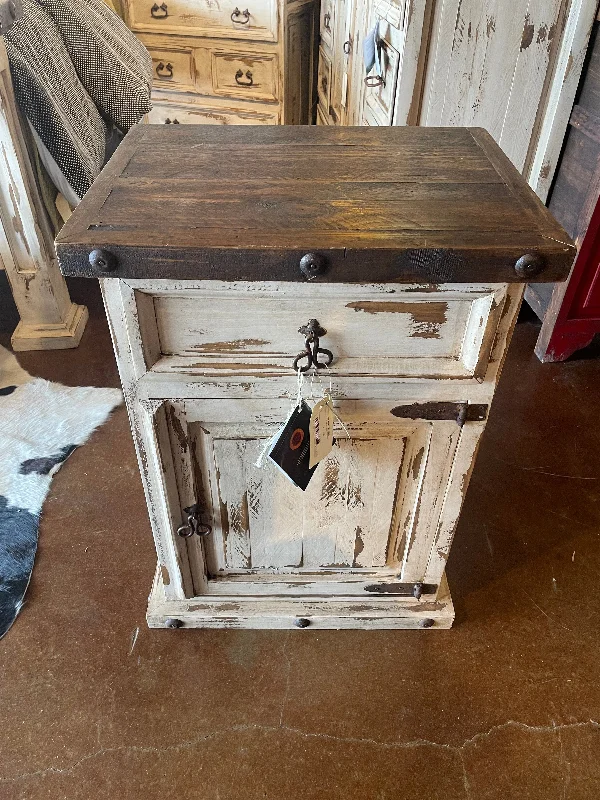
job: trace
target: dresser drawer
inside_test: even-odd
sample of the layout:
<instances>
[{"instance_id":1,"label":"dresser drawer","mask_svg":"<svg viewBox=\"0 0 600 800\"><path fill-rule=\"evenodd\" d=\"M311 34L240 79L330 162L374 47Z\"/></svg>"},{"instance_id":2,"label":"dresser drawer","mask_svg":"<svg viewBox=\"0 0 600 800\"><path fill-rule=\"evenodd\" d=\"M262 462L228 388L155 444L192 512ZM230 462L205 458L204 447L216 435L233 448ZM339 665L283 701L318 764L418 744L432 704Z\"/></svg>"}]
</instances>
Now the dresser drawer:
<instances>
[{"instance_id":1,"label":"dresser drawer","mask_svg":"<svg viewBox=\"0 0 600 800\"><path fill-rule=\"evenodd\" d=\"M239 4L236 0L221 0L221 2L198 2L198 0L124 0L126 21L134 31L144 32L180 34L192 36L203 36L247 39L263 41L277 41L278 25L277 0L250 0Z\"/></svg>"},{"instance_id":2,"label":"dresser drawer","mask_svg":"<svg viewBox=\"0 0 600 800\"><path fill-rule=\"evenodd\" d=\"M148 48L151 56L153 65L153 80L156 87L162 89L194 89L194 72L192 51L183 49L162 49L158 50Z\"/></svg>"},{"instance_id":3,"label":"dresser drawer","mask_svg":"<svg viewBox=\"0 0 600 800\"><path fill-rule=\"evenodd\" d=\"M273 108L257 109L214 107L192 104L180 104L173 102L163 102L153 100L153 108L148 115L148 122L152 124L185 124L238 125L276 125L278 121L278 110Z\"/></svg>"},{"instance_id":4,"label":"dresser drawer","mask_svg":"<svg viewBox=\"0 0 600 800\"><path fill-rule=\"evenodd\" d=\"M327 331L319 345L333 352L332 375L468 378L484 375L505 295L504 287L470 287L461 292L456 286L434 292L424 292L401 286L365 286L264 283L231 283L207 281L199 283L186 282L185 288L172 282L158 282L143 291L151 295L157 331L159 370L178 371L200 375L218 373L259 375L290 374L295 356L304 348L304 339L298 329L315 318ZM209 226L217 209L203 220Z\"/></svg>"},{"instance_id":5,"label":"dresser drawer","mask_svg":"<svg viewBox=\"0 0 600 800\"><path fill-rule=\"evenodd\" d=\"M321 0L320 15L320 41L333 53L335 44L334 37L336 18L336 0Z\"/></svg>"},{"instance_id":6,"label":"dresser drawer","mask_svg":"<svg viewBox=\"0 0 600 800\"><path fill-rule=\"evenodd\" d=\"M258 54L219 48L203 48L195 50L196 74L196 89L201 94L269 102L277 102L279 94L278 81L279 77L278 62L276 53Z\"/></svg>"}]
</instances>

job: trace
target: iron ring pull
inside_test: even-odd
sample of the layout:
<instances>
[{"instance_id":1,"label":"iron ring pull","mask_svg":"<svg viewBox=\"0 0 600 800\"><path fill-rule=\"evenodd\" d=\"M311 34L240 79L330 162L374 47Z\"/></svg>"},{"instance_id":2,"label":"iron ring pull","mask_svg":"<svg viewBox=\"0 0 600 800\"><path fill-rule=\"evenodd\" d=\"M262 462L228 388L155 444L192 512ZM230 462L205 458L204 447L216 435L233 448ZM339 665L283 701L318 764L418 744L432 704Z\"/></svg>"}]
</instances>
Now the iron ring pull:
<instances>
[{"instance_id":1,"label":"iron ring pull","mask_svg":"<svg viewBox=\"0 0 600 800\"><path fill-rule=\"evenodd\" d=\"M245 76L247 80L245 81L241 80L244 74L242 69L238 69L235 75L235 79L236 83L240 86L249 87L253 85L253 76L251 71L249 70L246 71Z\"/></svg>"},{"instance_id":2,"label":"iron ring pull","mask_svg":"<svg viewBox=\"0 0 600 800\"><path fill-rule=\"evenodd\" d=\"M325 29L330 32L331 30L330 23L331 19L331 15L328 11L324 16L323 20L323 24Z\"/></svg>"},{"instance_id":3,"label":"iron ring pull","mask_svg":"<svg viewBox=\"0 0 600 800\"><path fill-rule=\"evenodd\" d=\"M178 120L175 117L172 121L170 118L166 118L164 124L180 124Z\"/></svg>"},{"instance_id":4,"label":"iron ring pull","mask_svg":"<svg viewBox=\"0 0 600 800\"><path fill-rule=\"evenodd\" d=\"M343 44L343 50L346 55L350 54L352 47L352 41L353 40L349 39Z\"/></svg>"},{"instance_id":5,"label":"iron ring pull","mask_svg":"<svg viewBox=\"0 0 600 800\"><path fill-rule=\"evenodd\" d=\"M328 332L321 326L316 319L310 319L308 324L299 328L299 332L305 336L305 350L299 353L293 361L293 368L295 372L299 371L303 373L309 371L313 366L316 370L327 368L333 361L333 354L330 350L320 347L319 339ZM300 366L300 361L306 358L307 362L306 366ZM325 362L319 360L319 354L323 354L326 358Z\"/></svg>"},{"instance_id":6,"label":"iron ring pull","mask_svg":"<svg viewBox=\"0 0 600 800\"><path fill-rule=\"evenodd\" d=\"M166 65L161 61L156 67L156 73L159 78L164 79L168 79L173 77L173 66L169 61Z\"/></svg>"},{"instance_id":7,"label":"iron ring pull","mask_svg":"<svg viewBox=\"0 0 600 800\"><path fill-rule=\"evenodd\" d=\"M232 22L239 24L248 24L250 20L250 13L248 9L245 9L242 13L237 6L232 13L230 19L231 17ZM244 19L236 19L240 17L244 17Z\"/></svg>"},{"instance_id":8,"label":"iron ring pull","mask_svg":"<svg viewBox=\"0 0 600 800\"><path fill-rule=\"evenodd\" d=\"M202 523L199 519L200 512L200 508L198 504L193 505L183 510L187 515L187 523L180 526L177 530L177 535L186 538L188 538L195 534L199 536L208 536L212 531L212 527L206 523Z\"/></svg>"},{"instance_id":9,"label":"iron ring pull","mask_svg":"<svg viewBox=\"0 0 600 800\"><path fill-rule=\"evenodd\" d=\"M385 80L383 76L377 75L367 76L364 80L366 86L371 87L375 87L385 85Z\"/></svg>"},{"instance_id":10,"label":"iron ring pull","mask_svg":"<svg viewBox=\"0 0 600 800\"><path fill-rule=\"evenodd\" d=\"M150 12L152 17L156 19L163 19L168 17L168 10L166 2L162 2L160 6L156 3L151 7Z\"/></svg>"}]
</instances>

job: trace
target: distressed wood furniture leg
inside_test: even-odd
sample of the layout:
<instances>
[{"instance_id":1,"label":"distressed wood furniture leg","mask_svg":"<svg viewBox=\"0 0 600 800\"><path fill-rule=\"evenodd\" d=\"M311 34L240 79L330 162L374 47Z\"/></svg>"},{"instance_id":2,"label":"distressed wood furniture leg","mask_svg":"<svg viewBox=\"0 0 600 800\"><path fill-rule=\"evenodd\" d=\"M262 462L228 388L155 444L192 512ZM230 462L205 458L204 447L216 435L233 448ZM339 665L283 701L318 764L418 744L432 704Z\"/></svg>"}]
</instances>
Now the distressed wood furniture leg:
<instances>
[{"instance_id":1,"label":"distressed wood furniture leg","mask_svg":"<svg viewBox=\"0 0 600 800\"><path fill-rule=\"evenodd\" d=\"M5 47L0 39L0 264L5 270L21 320L11 338L13 349L17 351L72 348L79 344L88 316L87 307L71 302L65 281L59 269L53 242L53 237L37 188L32 168L21 132L21 122L15 101Z\"/></svg>"}]
</instances>

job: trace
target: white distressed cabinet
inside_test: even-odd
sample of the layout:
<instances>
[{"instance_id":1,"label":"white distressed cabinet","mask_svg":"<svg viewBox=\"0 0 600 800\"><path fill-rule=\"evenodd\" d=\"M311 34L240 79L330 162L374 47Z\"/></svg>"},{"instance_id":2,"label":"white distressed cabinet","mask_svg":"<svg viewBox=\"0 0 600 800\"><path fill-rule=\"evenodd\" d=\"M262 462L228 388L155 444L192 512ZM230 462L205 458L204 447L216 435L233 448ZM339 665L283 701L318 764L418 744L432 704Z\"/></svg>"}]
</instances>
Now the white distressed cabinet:
<instances>
[{"instance_id":1,"label":"white distressed cabinet","mask_svg":"<svg viewBox=\"0 0 600 800\"><path fill-rule=\"evenodd\" d=\"M574 246L485 131L474 129L283 127L228 128L141 126L129 135L59 236L58 251L64 273L100 278L137 450L158 557L158 568L147 612L151 627L445 628L455 615L445 578L446 562L477 450L527 277L540 281L564 279L573 258ZM319 397L330 384L338 421L335 445L303 493L260 454L293 407L298 384L292 363L305 342L298 329L314 318L326 329L320 344L333 352L331 368L305 382L305 395ZM159 227L155 222L168 197L170 213Z\"/></svg>"}]
</instances>

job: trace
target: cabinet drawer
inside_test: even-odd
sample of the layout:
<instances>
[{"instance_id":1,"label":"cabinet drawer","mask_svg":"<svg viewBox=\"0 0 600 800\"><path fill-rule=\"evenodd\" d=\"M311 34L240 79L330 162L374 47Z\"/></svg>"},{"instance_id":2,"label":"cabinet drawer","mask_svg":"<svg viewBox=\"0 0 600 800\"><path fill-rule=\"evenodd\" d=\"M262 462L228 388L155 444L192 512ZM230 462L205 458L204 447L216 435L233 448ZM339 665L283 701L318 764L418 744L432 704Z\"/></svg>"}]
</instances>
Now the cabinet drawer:
<instances>
[{"instance_id":1,"label":"cabinet drawer","mask_svg":"<svg viewBox=\"0 0 600 800\"><path fill-rule=\"evenodd\" d=\"M276 54L254 54L214 48L195 50L196 72L196 89L202 94L270 102L277 101L279 93L278 88L278 62Z\"/></svg>"},{"instance_id":2,"label":"cabinet drawer","mask_svg":"<svg viewBox=\"0 0 600 800\"><path fill-rule=\"evenodd\" d=\"M153 297L153 315L157 328L160 354L154 370L181 371L189 374L274 375L290 375L295 355L303 350L304 338L297 330L315 318L327 331L319 344L333 353L332 374L342 376L477 377L484 374L505 295L504 287L471 286L462 291L455 286L424 293L418 287L394 286L364 286L264 283L188 282L185 290L177 290L177 284L165 281L159 290L147 289ZM219 214L217 209L208 211L203 223L210 226L212 213Z\"/></svg>"},{"instance_id":3,"label":"cabinet drawer","mask_svg":"<svg viewBox=\"0 0 600 800\"><path fill-rule=\"evenodd\" d=\"M392 124L400 58L398 51L390 44L382 40L380 56L381 60L381 76L371 75L366 78L367 84L365 88L365 106L373 120L370 124L388 126Z\"/></svg>"},{"instance_id":4,"label":"cabinet drawer","mask_svg":"<svg viewBox=\"0 0 600 800\"><path fill-rule=\"evenodd\" d=\"M322 43L332 52L334 51L334 36L336 17L336 0L322 0L320 14L320 38Z\"/></svg>"},{"instance_id":5,"label":"cabinet drawer","mask_svg":"<svg viewBox=\"0 0 600 800\"><path fill-rule=\"evenodd\" d=\"M277 41L278 20L277 9L277 0L250 0L249 4L228 0L202 3L197 0L125 0L125 14L127 23L134 31L147 32L157 32L188 35L248 39L264 41Z\"/></svg>"},{"instance_id":6,"label":"cabinet drawer","mask_svg":"<svg viewBox=\"0 0 600 800\"><path fill-rule=\"evenodd\" d=\"M153 80L156 87L162 89L178 88L192 90L194 86L194 76L193 59L191 50L177 49L162 50L149 49L153 65Z\"/></svg>"},{"instance_id":7,"label":"cabinet drawer","mask_svg":"<svg viewBox=\"0 0 600 800\"><path fill-rule=\"evenodd\" d=\"M204 124L237 125L275 125L278 121L278 113L276 109L270 108L262 110L203 106L194 104L180 104L168 102L154 102L153 108L148 115L148 122L152 124Z\"/></svg>"}]
</instances>

